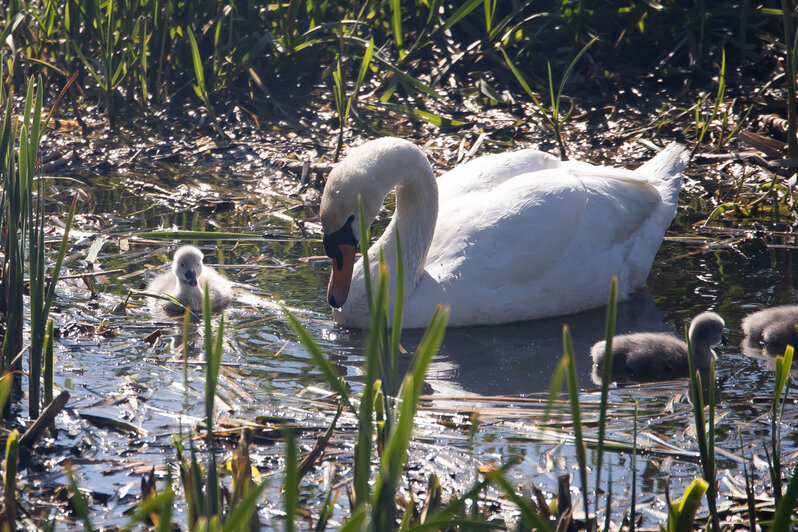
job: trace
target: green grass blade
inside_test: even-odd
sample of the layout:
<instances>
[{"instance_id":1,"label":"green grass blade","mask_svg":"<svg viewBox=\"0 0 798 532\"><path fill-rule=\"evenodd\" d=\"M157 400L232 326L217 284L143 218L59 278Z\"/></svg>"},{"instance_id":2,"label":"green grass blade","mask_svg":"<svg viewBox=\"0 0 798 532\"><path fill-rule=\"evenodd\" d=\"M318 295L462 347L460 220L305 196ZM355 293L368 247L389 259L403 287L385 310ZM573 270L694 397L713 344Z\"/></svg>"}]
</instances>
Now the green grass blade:
<instances>
[{"instance_id":1,"label":"green grass blade","mask_svg":"<svg viewBox=\"0 0 798 532\"><path fill-rule=\"evenodd\" d=\"M339 396L347 408L355 415L358 414L350 399L348 391L342 382L340 377L330 362L323 354L320 348L296 317L286 308L282 306L282 310L288 321L289 326L299 338L305 349L307 349L317 367L319 368L330 386Z\"/></svg>"},{"instance_id":2,"label":"green grass blade","mask_svg":"<svg viewBox=\"0 0 798 532\"><path fill-rule=\"evenodd\" d=\"M504 49L501 47L501 51L508 67L514 75L521 86L550 125L554 126L554 118L542 105L535 93L529 85L524 75L517 68Z\"/></svg>"},{"instance_id":3,"label":"green grass blade","mask_svg":"<svg viewBox=\"0 0 798 532\"><path fill-rule=\"evenodd\" d=\"M190 27L186 27L186 32L189 38L195 75L197 82L196 88L198 96L207 104L208 95L205 80L203 64L201 59L197 42L193 32Z\"/></svg>"},{"instance_id":4,"label":"green grass blade","mask_svg":"<svg viewBox=\"0 0 798 532\"><path fill-rule=\"evenodd\" d=\"M553 375L549 389L545 411L543 419L544 423L548 421L554 402L557 398L562 390L568 369L568 361L566 356L563 356L557 366Z\"/></svg>"},{"instance_id":5,"label":"green grass blade","mask_svg":"<svg viewBox=\"0 0 798 532\"><path fill-rule=\"evenodd\" d=\"M290 428L283 429L283 436L285 444L285 467L284 500L286 516L285 517L285 532L294 532L295 528L295 523L299 502L299 479L297 467L297 456L293 436Z\"/></svg>"},{"instance_id":6,"label":"green grass blade","mask_svg":"<svg viewBox=\"0 0 798 532\"><path fill-rule=\"evenodd\" d=\"M629 526L629 532L635 532L636 520L636 488L637 466L637 448L638 426L639 404L639 400L636 398L634 411L633 432L632 465L631 493L630 494L631 500Z\"/></svg>"},{"instance_id":7,"label":"green grass blade","mask_svg":"<svg viewBox=\"0 0 798 532\"><path fill-rule=\"evenodd\" d=\"M601 470L603 461L604 439L606 424L608 395L612 369L612 340L614 336L616 327L617 303L617 298L618 282L617 277L613 277L611 282L607 312L605 334L605 350L602 371L602 380L599 412L598 439L598 445L596 463L596 482L595 486L597 490L600 488ZM597 516L598 510L599 498L596 496L595 505L595 510Z\"/></svg>"},{"instance_id":8,"label":"green grass blade","mask_svg":"<svg viewBox=\"0 0 798 532\"><path fill-rule=\"evenodd\" d=\"M746 497L748 510L749 526L749 530L756 531L756 503L752 475L750 475L746 464L747 460L745 454L741 428L738 425L738 436L740 443L743 471L746 484Z\"/></svg>"},{"instance_id":9,"label":"green grass blade","mask_svg":"<svg viewBox=\"0 0 798 532\"><path fill-rule=\"evenodd\" d=\"M400 62L404 58L405 54L404 47L404 43L402 25L401 0L390 0L391 20L391 28L394 38L394 42L399 55Z\"/></svg>"},{"instance_id":10,"label":"green grass blade","mask_svg":"<svg viewBox=\"0 0 798 532\"><path fill-rule=\"evenodd\" d=\"M396 285L391 338L390 367L390 379L388 392L392 396L396 396L396 391L398 372L398 361L400 353L400 346L403 322L404 302L404 264L399 232L397 227L396 238Z\"/></svg>"},{"instance_id":11,"label":"green grass blade","mask_svg":"<svg viewBox=\"0 0 798 532\"><path fill-rule=\"evenodd\" d=\"M553 532L554 528L545 519L541 517L536 508L525 498L518 495L513 487L503 474L497 471L492 471L487 474L491 481L502 489L505 496L518 507L521 513L521 520L527 528L543 531L549 531Z\"/></svg>"},{"instance_id":12,"label":"green grass blade","mask_svg":"<svg viewBox=\"0 0 798 532\"><path fill-rule=\"evenodd\" d=\"M357 507L348 520L343 524L339 530L339 532L358 532L371 530L368 510L366 505L362 505Z\"/></svg>"},{"instance_id":13,"label":"green grass blade","mask_svg":"<svg viewBox=\"0 0 798 532\"><path fill-rule=\"evenodd\" d=\"M571 61L561 79L556 98L559 102L564 88L570 76L570 75L578 61L597 40L599 36L596 36L587 43L576 55Z\"/></svg>"},{"instance_id":14,"label":"green grass blade","mask_svg":"<svg viewBox=\"0 0 798 532\"><path fill-rule=\"evenodd\" d=\"M576 451L579 468L580 479L582 487L585 516L586 521L590 519L588 500L587 467L586 458L586 449L583 437L579 399L579 388L577 376L575 356L570 333L568 326L564 324L563 329L563 342L567 364L567 382L570 401L572 421L574 426L574 432Z\"/></svg>"},{"instance_id":15,"label":"green grass blade","mask_svg":"<svg viewBox=\"0 0 798 532\"><path fill-rule=\"evenodd\" d=\"M701 504L701 500L706 492L709 485L705 480L696 478L687 488L681 500L670 504L675 507L677 517L676 521L671 527L672 532L691 532L694 530L695 516Z\"/></svg>"},{"instance_id":16,"label":"green grass blade","mask_svg":"<svg viewBox=\"0 0 798 532\"><path fill-rule=\"evenodd\" d=\"M774 518L774 523L771 529L775 531L790 530L793 524L791 516L795 510L798 499L798 466L796 466L784 496L779 503Z\"/></svg>"},{"instance_id":17,"label":"green grass blade","mask_svg":"<svg viewBox=\"0 0 798 532\"><path fill-rule=\"evenodd\" d=\"M216 460L216 455L214 451L213 425L214 405L221 361L224 326L224 316L221 316L216 340L214 344L211 326L211 308L209 290L206 284L204 291L203 316L205 324L206 371L205 396L206 430L207 444L209 451L208 478L206 490L208 517L221 515L221 499Z\"/></svg>"},{"instance_id":18,"label":"green grass blade","mask_svg":"<svg viewBox=\"0 0 798 532\"><path fill-rule=\"evenodd\" d=\"M74 196L64 228L64 234L61 241L55 264L51 272L51 280L47 291L43 315L43 319L46 319L49 314L55 291L55 286L59 278L63 263L67 250L69 233L72 226L76 212L77 202L77 196Z\"/></svg>"},{"instance_id":19,"label":"green grass blade","mask_svg":"<svg viewBox=\"0 0 798 532\"><path fill-rule=\"evenodd\" d=\"M8 435L6 445L4 468L3 478L4 482L4 507L5 511L4 522L12 530L16 530L16 511L17 503L16 499L17 495L16 487L17 477L17 471L19 456L19 434L17 430L12 430Z\"/></svg>"},{"instance_id":20,"label":"green grass blade","mask_svg":"<svg viewBox=\"0 0 798 532\"><path fill-rule=\"evenodd\" d=\"M69 485L69 491L71 495L71 504L77 516L82 522L86 532L93 532L94 530L91 520L89 511L89 507L85 497L78 487L71 465L67 465L66 469Z\"/></svg>"},{"instance_id":21,"label":"green grass blade","mask_svg":"<svg viewBox=\"0 0 798 532\"><path fill-rule=\"evenodd\" d=\"M366 287L367 300L369 305L369 310L373 309L373 292L372 279L370 271L370 260L368 255L368 251L370 244L370 234L368 224L364 217L364 207L362 198L359 194L358 199L358 214L357 218L360 236L360 248L362 251L362 256L364 276Z\"/></svg>"},{"instance_id":22,"label":"green grass blade","mask_svg":"<svg viewBox=\"0 0 798 532\"><path fill-rule=\"evenodd\" d=\"M386 265L382 264L379 273L375 300L371 312L371 326L368 336L365 357L365 372L364 387L360 405L359 420L358 441L355 456L355 500L357 505L363 504L371 499L369 481L372 450L372 437L374 430L374 386L380 362L380 350L382 345L386 319L384 311L387 305L389 272Z\"/></svg>"}]
</instances>

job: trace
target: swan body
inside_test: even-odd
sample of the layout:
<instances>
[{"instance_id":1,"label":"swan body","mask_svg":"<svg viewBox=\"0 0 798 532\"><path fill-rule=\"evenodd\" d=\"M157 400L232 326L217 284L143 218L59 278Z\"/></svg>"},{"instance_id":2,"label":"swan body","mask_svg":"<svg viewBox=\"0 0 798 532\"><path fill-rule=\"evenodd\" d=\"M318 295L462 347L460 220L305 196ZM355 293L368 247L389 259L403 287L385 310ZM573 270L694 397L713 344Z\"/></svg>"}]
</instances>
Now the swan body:
<instances>
[{"instance_id":1,"label":"swan body","mask_svg":"<svg viewBox=\"0 0 798 532\"><path fill-rule=\"evenodd\" d=\"M560 160L544 152L529 149L481 157L453 169L436 180L425 154L408 140L383 137L358 146L331 171L320 203L326 253L334 262L327 294L337 324L364 329L370 325L362 261L353 262L360 235L356 218L358 195L363 198L364 216L368 223L376 217L386 195L396 186L396 212L384 233L368 251L374 277L380 248L392 273L396 271L396 232L400 235L405 277L405 328L425 327L439 303L451 306L450 326L503 323L568 314L605 305L611 276L619 276L619 297L626 298L645 281L665 231L675 215L687 151L673 144L635 171Z\"/></svg>"},{"instance_id":2,"label":"swan body","mask_svg":"<svg viewBox=\"0 0 798 532\"><path fill-rule=\"evenodd\" d=\"M663 333L634 333L614 337L612 343L612 378L617 380L652 381L688 376L689 371L688 352L686 343L673 336ZM696 369L707 370L716 356L712 347L726 342L723 332L725 325L724 320L715 312L705 312L693 317L688 334L692 348ZM605 352L605 341L601 340L591 348L591 356L594 361L592 379L596 384L600 384Z\"/></svg>"},{"instance_id":3,"label":"swan body","mask_svg":"<svg viewBox=\"0 0 798 532\"><path fill-rule=\"evenodd\" d=\"M783 305L755 312L745 317L741 324L748 345L758 345L773 348L783 348L789 345L798 346L798 305Z\"/></svg>"},{"instance_id":4,"label":"swan body","mask_svg":"<svg viewBox=\"0 0 798 532\"><path fill-rule=\"evenodd\" d=\"M194 312L201 313L203 308L204 288L208 287L212 312L220 312L231 302L231 283L209 266L203 264L203 254L199 249L193 246L182 246L175 252L171 269L167 272L162 273L150 282L147 288L148 292L171 296L177 300L183 305L191 308ZM163 312L171 316L183 315L185 309L176 303L153 298L150 302L150 308L153 313Z\"/></svg>"}]
</instances>

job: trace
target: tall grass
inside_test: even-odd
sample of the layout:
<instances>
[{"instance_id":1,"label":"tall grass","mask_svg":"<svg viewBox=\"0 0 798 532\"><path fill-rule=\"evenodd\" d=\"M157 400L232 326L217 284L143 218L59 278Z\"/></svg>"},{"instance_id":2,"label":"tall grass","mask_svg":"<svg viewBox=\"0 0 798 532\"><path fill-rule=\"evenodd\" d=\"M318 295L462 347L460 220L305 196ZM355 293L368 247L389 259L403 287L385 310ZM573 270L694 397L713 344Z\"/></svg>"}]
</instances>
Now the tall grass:
<instances>
[{"instance_id":1,"label":"tall grass","mask_svg":"<svg viewBox=\"0 0 798 532\"><path fill-rule=\"evenodd\" d=\"M316 363L331 389L338 392L340 402L358 418L358 432L354 455L352 513L341 530L392 530L399 526L401 530L447 529L455 526L484 528L492 526L462 515L466 502L473 499L492 481L503 488L509 497L514 497L514 490L504 476L509 464L490 472L484 480L476 483L465 493L448 504L438 504L433 494L418 519L412 511L413 505L406 509L403 518L399 520L397 496L408 455L415 418L426 372L441 343L448 318L448 309L440 307L436 310L416 349L408 369L395 393L390 393L391 383L396 378L398 350L403 309L402 260L401 244L397 238L397 272L390 272L381 253L376 278L376 286L370 286L372 276L365 274L371 313L371 327L368 332L364 360L362 391L357 399L351 394L317 344L295 316L284 310L289 324ZM523 507L525 518L549 531L550 526L532 509ZM296 504L293 488L294 477L286 473L286 505ZM392 274L397 276L397 290L393 309L389 308L389 281ZM368 245L368 230L363 219L361 203L359 217L363 246ZM375 425L382 445L374 446ZM287 520L295 514L295 509L286 508ZM365 268L370 271L367 254L363 253ZM293 530L293 524L286 523L286 530ZM372 465L377 460L376 472Z\"/></svg>"},{"instance_id":2,"label":"tall grass","mask_svg":"<svg viewBox=\"0 0 798 532\"><path fill-rule=\"evenodd\" d=\"M45 192L43 180L35 178L43 122L42 107L44 89L40 78L35 84L33 80L28 84L22 118L12 118L13 99L9 98L6 103L2 132L0 136L0 161L3 177L3 193L2 226L6 235L3 252L5 260L2 278L2 301L7 323L3 346L3 355L0 370L6 370L22 347L22 330L24 318L23 295L23 280L26 269L30 280L30 346L29 415L33 418L38 416L41 405L42 362L48 318L56 286L67 247L69 232L75 213L78 198L74 198L66 221L64 233L54 266L47 276L45 246Z\"/></svg>"},{"instance_id":3,"label":"tall grass","mask_svg":"<svg viewBox=\"0 0 798 532\"><path fill-rule=\"evenodd\" d=\"M549 87L550 107L538 106L554 129L560 129L572 111L560 107L563 85L583 43L601 42L593 51L605 71L598 74L599 81L617 76L630 78L649 73L658 60L651 51L679 50L686 41L689 53L674 53L659 69L665 78L703 75L703 69L735 32L745 41L737 44L743 51L763 35L785 35L788 64L794 64L794 22L785 11L783 28L771 9L751 9L746 4L730 6L663 4L635 1L621 5L616 2L588 6L566 2L500 2L493 0L374 1L342 3L319 1L277 3L260 0L222 4L211 0L158 0L143 2L124 0L44 0L40 2L11 2L7 7L2 43L9 34L25 63L15 62L8 71L12 83L20 83L22 72L48 71L67 77L80 70L82 86L105 107L112 128L126 109L146 109L151 99L163 104L176 97L200 98L211 118L209 123L220 132L215 109L231 99L257 110L272 110L295 123L294 107L304 104L317 86L334 86L340 93L357 94L354 83L348 85L346 64L369 64L374 83L373 103L393 113L444 125L454 124L414 101L418 98L438 98L446 89L450 73L464 81L486 78L514 90L516 74L505 76L495 68L503 63L512 65L533 86ZM345 98L335 97L340 124L346 121ZM565 72L558 87L551 72ZM555 135L565 155L561 131ZM513 63L498 54L506 50ZM373 41L372 61L367 59Z\"/></svg>"},{"instance_id":4,"label":"tall grass","mask_svg":"<svg viewBox=\"0 0 798 532\"><path fill-rule=\"evenodd\" d=\"M703 475L703 479L706 483L707 501L714 530L720 530L720 526L717 508L717 495L715 449L715 423L716 393L715 368L714 359L710 363L707 386L708 390L708 415L705 419L704 387L702 385L702 378L695 365L692 345L689 338L688 327L685 327L685 338L687 346L690 384L696 432L696 436Z\"/></svg>"},{"instance_id":5,"label":"tall grass","mask_svg":"<svg viewBox=\"0 0 798 532\"><path fill-rule=\"evenodd\" d=\"M793 346L787 346L784 355L776 358L775 365L775 375L770 412L771 428L771 446L770 451L767 455L769 470L775 498L777 504L781 500L782 492L781 451L780 447L782 416L789 391L790 373L794 352Z\"/></svg>"},{"instance_id":6,"label":"tall grass","mask_svg":"<svg viewBox=\"0 0 798 532\"><path fill-rule=\"evenodd\" d=\"M511 59L503 48L501 50L506 64L523 88L526 93L532 100L552 129L560 151L560 155L563 160L567 159L567 152L561 127L572 117L575 107L572 99L568 111L562 112L561 103L563 91L572 71L579 60L596 41L599 37L595 37L584 45L571 61L565 70L555 91L555 84L552 74L551 62L547 62L549 102L549 111L545 108L521 71Z\"/></svg>"}]
</instances>

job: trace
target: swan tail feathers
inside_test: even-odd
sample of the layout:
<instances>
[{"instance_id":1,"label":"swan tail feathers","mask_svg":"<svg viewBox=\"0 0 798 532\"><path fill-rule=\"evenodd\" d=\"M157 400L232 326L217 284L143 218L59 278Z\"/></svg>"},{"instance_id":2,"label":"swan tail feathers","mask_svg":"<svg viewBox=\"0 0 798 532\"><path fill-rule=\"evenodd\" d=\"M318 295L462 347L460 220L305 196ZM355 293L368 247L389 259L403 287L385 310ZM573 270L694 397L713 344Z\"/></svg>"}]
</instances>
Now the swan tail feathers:
<instances>
[{"instance_id":1,"label":"swan tail feathers","mask_svg":"<svg viewBox=\"0 0 798 532\"><path fill-rule=\"evenodd\" d=\"M671 206L675 209L681 187L682 173L689 161L690 155L685 147L676 143L671 143L651 159L638 168L637 172L655 179L658 183L657 187L664 203Z\"/></svg>"},{"instance_id":2,"label":"swan tail feathers","mask_svg":"<svg viewBox=\"0 0 798 532\"><path fill-rule=\"evenodd\" d=\"M689 161L689 151L683 146L676 143L671 143L657 154L657 155L642 165L638 171L659 179L668 180L675 177L679 177Z\"/></svg>"}]
</instances>

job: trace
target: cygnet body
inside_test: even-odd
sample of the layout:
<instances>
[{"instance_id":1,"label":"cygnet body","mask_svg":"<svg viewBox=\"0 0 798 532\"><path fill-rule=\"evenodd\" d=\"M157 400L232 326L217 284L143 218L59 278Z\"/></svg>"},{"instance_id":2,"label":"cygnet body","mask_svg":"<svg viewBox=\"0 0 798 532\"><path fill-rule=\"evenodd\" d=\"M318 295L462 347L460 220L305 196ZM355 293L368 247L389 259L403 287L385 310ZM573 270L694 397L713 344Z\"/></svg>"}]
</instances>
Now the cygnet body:
<instances>
[{"instance_id":1,"label":"cygnet body","mask_svg":"<svg viewBox=\"0 0 798 532\"><path fill-rule=\"evenodd\" d=\"M782 348L788 345L798 346L798 340L798 305L784 305L758 311L747 316L743 320L741 325L745 336L745 341L750 345L763 346L769 348Z\"/></svg>"},{"instance_id":2,"label":"cygnet body","mask_svg":"<svg viewBox=\"0 0 798 532\"><path fill-rule=\"evenodd\" d=\"M654 381L677 377L688 376L689 368L687 345L676 337L662 333L634 333L614 337L612 344L612 376L614 380L639 381ZM723 335L724 321L719 315L713 312L704 312L694 317L691 323L688 336L692 346L696 368L700 370L708 369L711 362L716 356L712 347L725 342ZM605 341L600 341L591 348L591 356L594 362L592 378L595 383L600 384L605 352Z\"/></svg>"},{"instance_id":3,"label":"cygnet body","mask_svg":"<svg viewBox=\"0 0 798 532\"><path fill-rule=\"evenodd\" d=\"M231 283L219 274L209 266L203 264L203 254L199 249L193 246L184 246L176 250L170 271L158 275L148 286L147 291L154 293L167 295L173 297L183 305L189 307L196 313L202 313L205 286L208 288L212 312L220 312L231 302ZM161 311L172 316L184 314L184 308L172 301L167 301L153 298L150 302L151 312L156 313Z\"/></svg>"}]
</instances>

